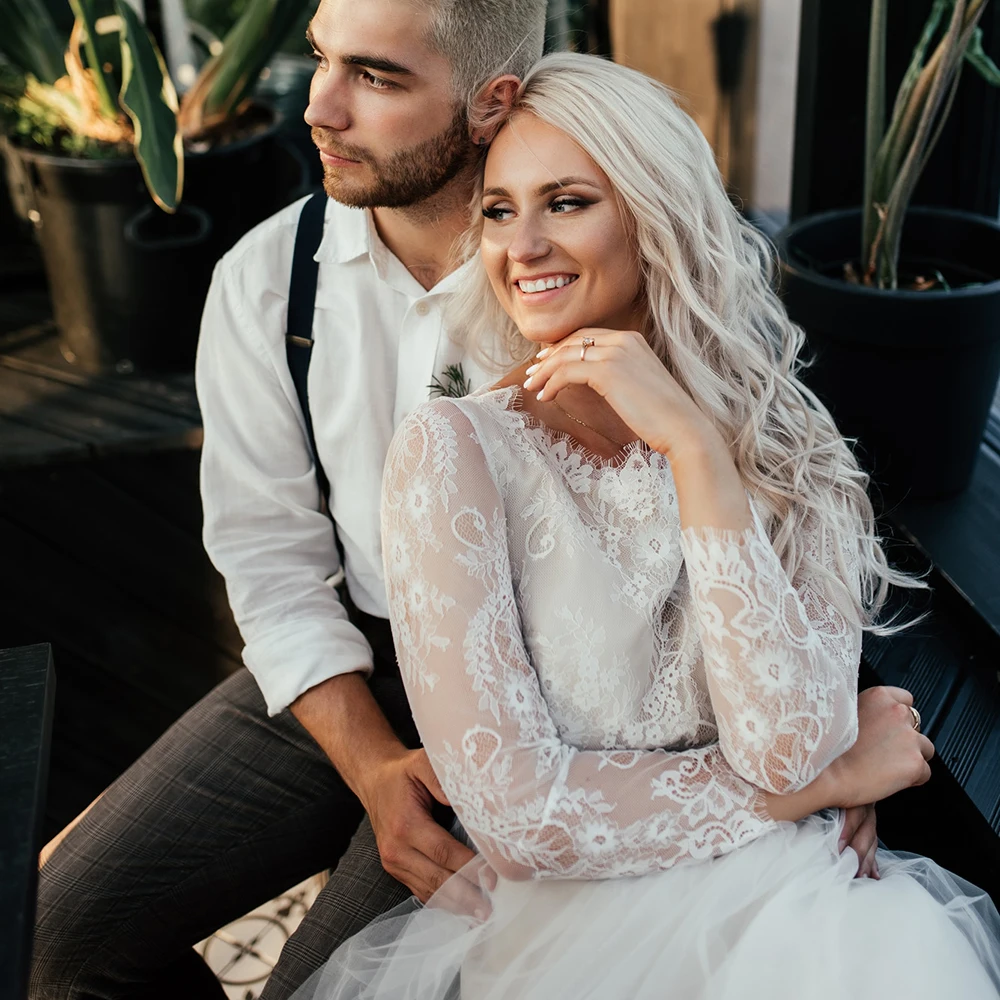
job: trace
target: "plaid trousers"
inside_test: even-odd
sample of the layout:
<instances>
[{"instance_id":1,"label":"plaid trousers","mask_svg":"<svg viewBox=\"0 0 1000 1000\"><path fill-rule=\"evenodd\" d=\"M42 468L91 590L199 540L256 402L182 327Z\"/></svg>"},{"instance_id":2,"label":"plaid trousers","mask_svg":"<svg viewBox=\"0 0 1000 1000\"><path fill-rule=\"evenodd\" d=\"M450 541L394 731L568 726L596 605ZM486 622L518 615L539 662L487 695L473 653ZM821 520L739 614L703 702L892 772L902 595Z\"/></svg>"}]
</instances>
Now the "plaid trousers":
<instances>
[{"instance_id":1,"label":"plaid trousers","mask_svg":"<svg viewBox=\"0 0 1000 1000\"><path fill-rule=\"evenodd\" d=\"M286 943L262 1000L287 998L340 944L378 915L408 898L411 892L383 871L372 831L361 806L316 743L288 710L270 719L260 692L249 672L242 668L195 705L113 784L56 849L40 873L34 951L29 996L34 1000L65 998L224 1000L225 992L192 946L210 933L324 868L337 868L296 932ZM390 667L376 649L376 671L370 683L374 695L401 738L411 747L419 745L393 656Z\"/></svg>"}]
</instances>

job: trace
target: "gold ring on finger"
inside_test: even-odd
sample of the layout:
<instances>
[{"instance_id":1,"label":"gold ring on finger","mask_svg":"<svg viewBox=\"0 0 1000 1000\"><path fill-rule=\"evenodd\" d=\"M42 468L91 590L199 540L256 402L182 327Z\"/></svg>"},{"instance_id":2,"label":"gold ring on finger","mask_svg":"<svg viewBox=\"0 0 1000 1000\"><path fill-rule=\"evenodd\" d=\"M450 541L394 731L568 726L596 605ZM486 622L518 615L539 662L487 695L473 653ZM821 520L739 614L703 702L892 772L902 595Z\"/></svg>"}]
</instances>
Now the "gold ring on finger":
<instances>
[{"instance_id":1,"label":"gold ring on finger","mask_svg":"<svg viewBox=\"0 0 1000 1000\"><path fill-rule=\"evenodd\" d=\"M918 710L911 705L909 708L913 718L912 727L917 733L921 733L921 716Z\"/></svg>"},{"instance_id":2,"label":"gold ring on finger","mask_svg":"<svg viewBox=\"0 0 1000 1000\"><path fill-rule=\"evenodd\" d=\"M585 358L587 349L595 345L595 339L591 337L584 337L582 341L581 348L580 360L585 362Z\"/></svg>"}]
</instances>

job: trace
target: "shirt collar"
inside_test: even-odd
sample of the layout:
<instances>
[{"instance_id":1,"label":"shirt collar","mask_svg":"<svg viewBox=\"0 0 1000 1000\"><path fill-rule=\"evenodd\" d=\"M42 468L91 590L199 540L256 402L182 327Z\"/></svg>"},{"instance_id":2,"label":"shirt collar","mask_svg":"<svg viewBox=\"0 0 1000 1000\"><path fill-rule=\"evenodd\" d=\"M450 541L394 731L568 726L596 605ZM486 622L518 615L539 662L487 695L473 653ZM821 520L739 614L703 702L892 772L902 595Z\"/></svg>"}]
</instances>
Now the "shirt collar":
<instances>
[{"instance_id":1,"label":"shirt collar","mask_svg":"<svg viewBox=\"0 0 1000 1000\"><path fill-rule=\"evenodd\" d=\"M325 215L325 221L323 237L314 257L317 262L344 264L371 252L371 233L375 230L370 210L353 208L341 204L332 199L328 199Z\"/></svg>"},{"instance_id":2,"label":"shirt collar","mask_svg":"<svg viewBox=\"0 0 1000 1000\"><path fill-rule=\"evenodd\" d=\"M454 291L473 266L469 260L440 280L434 288L425 293L411 276L392 275L395 263L402 272L401 267L378 235L371 210L349 207L328 198L323 237L314 257L317 262L343 264L368 255L380 279L384 281L389 277L398 277L407 287L400 289L410 293L419 292L428 295L437 295Z\"/></svg>"}]
</instances>

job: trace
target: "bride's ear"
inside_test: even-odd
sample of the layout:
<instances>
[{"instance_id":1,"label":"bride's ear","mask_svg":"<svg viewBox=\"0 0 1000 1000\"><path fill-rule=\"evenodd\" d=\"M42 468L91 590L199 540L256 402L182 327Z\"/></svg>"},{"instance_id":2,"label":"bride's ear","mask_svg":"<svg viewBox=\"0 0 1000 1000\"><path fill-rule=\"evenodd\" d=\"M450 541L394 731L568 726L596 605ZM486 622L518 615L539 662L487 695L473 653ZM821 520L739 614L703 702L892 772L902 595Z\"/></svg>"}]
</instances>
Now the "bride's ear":
<instances>
[{"instance_id":1,"label":"bride's ear","mask_svg":"<svg viewBox=\"0 0 1000 1000\"><path fill-rule=\"evenodd\" d=\"M510 113L521 85L520 79L516 76L508 74L494 79L484 86L472 103L469 115L469 124L470 136L475 144L483 146L491 142Z\"/></svg>"}]
</instances>

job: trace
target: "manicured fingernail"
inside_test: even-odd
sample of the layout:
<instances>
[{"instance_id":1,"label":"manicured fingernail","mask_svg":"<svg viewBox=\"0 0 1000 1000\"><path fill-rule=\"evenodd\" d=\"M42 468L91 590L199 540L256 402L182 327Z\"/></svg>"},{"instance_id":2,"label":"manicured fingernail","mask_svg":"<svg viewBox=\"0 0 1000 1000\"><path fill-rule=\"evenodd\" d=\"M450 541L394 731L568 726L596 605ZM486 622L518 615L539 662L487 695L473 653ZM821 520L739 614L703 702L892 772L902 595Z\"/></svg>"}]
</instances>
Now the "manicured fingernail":
<instances>
[{"instance_id":1,"label":"manicured fingernail","mask_svg":"<svg viewBox=\"0 0 1000 1000\"><path fill-rule=\"evenodd\" d=\"M529 376L534 372L540 368L540 364L534 364L526 369L525 374Z\"/></svg>"},{"instance_id":2,"label":"manicured fingernail","mask_svg":"<svg viewBox=\"0 0 1000 1000\"><path fill-rule=\"evenodd\" d=\"M530 376L529 378L527 378L523 384L523 387L527 389L531 387L533 380Z\"/></svg>"},{"instance_id":3,"label":"manicured fingernail","mask_svg":"<svg viewBox=\"0 0 1000 1000\"><path fill-rule=\"evenodd\" d=\"M543 358L547 356L550 352L551 348L545 348L536 354L536 358Z\"/></svg>"},{"instance_id":4,"label":"manicured fingernail","mask_svg":"<svg viewBox=\"0 0 1000 1000\"><path fill-rule=\"evenodd\" d=\"M543 400L545 392L544 388L536 394L536 399L540 401Z\"/></svg>"},{"instance_id":5,"label":"manicured fingernail","mask_svg":"<svg viewBox=\"0 0 1000 1000\"><path fill-rule=\"evenodd\" d=\"M846 844L846 840L838 840L838 852L843 854Z\"/></svg>"}]
</instances>

